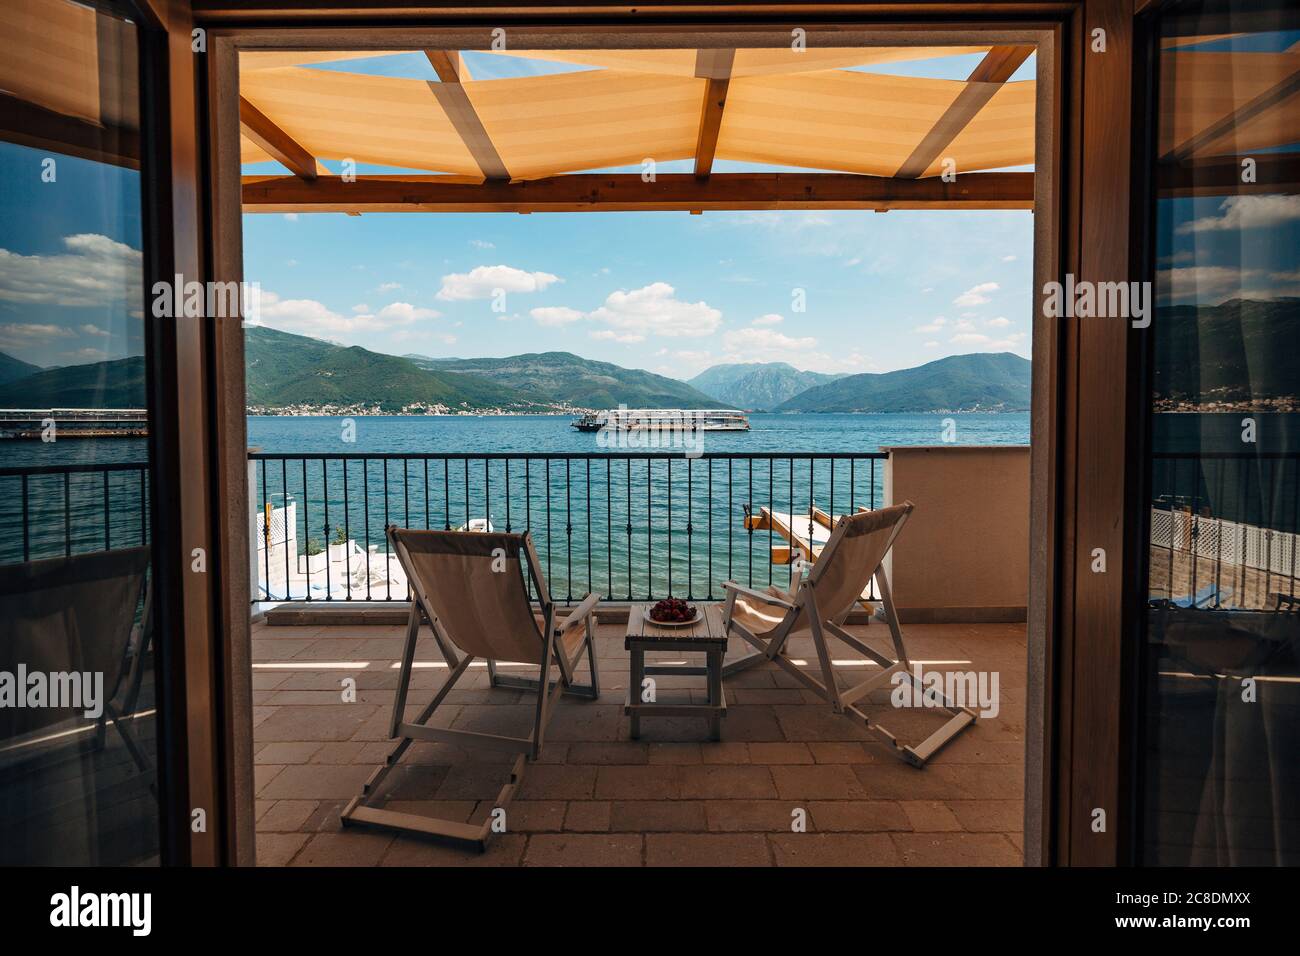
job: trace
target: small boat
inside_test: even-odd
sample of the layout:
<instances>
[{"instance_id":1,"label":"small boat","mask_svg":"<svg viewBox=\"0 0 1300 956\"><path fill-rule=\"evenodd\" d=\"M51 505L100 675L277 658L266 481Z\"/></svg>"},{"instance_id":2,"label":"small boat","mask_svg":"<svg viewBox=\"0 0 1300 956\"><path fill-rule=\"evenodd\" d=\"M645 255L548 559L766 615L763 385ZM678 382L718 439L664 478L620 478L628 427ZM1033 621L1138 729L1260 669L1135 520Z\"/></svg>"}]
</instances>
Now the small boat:
<instances>
[{"instance_id":1,"label":"small boat","mask_svg":"<svg viewBox=\"0 0 1300 956\"><path fill-rule=\"evenodd\" d=\"M466 524L461 524L456 530L462 532L468 531L473 532L492 532L495 530L491 522L490 518L473 518Z\"/></svg>"},{"instance_id":2,"label":"small boat","mask_svg":"<svg viewBox=\"0 0 1300 956\"><path fill-rule=\"evenodd\" d=\"M632 409L620 408L587 414L571 423L572 428L582 432L596 432L604 430L625 431L749 431L751 427L746 413L729 409Z\"/></svg>"}]
</instances>

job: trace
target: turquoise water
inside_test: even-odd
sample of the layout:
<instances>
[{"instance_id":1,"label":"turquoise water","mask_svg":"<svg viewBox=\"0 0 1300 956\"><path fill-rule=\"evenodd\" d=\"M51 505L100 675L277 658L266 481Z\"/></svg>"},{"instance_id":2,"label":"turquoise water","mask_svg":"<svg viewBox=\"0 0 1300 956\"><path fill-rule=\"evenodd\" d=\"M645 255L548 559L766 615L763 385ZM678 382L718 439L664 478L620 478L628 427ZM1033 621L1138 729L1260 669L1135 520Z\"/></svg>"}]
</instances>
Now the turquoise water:
<instances>
[{"instance_id":1,"label":"turquoise water","mask_svg":"<svg viewBox=\"0 0 1300 956\"><path fill-rule=\"evenodd\" d=\"M384 525L454 529L486 515L496 530L530 531L555 596L578 599L590 589L612 597L716 597L726 577L760 585L788 580L789 568L771 566L768 549L781 541L770 531L748 532L744 526L745 508L770 507L806 518L811 504L835 514L883 503L883 461L868 457L891 445L940 444L947 416L926 414L870 415L762 415L751 416L751 432L708 432L689 458L680 445L605 447L597 434L575 432L566 417L357 417L352 443L343 418L250 417L249 444L265 453L288 456L321 453L347 456L346 461L295 458L258 461L253 481L258 506L296 502L299 539L321 543L341 535L385 551ZM960 444L1027 444L1028 414L951 416ZM368 454L409 455L510 454L510 459L375 459ZM370 597L389 597L383 586ZM816 458L781 457L803 452Z\"/></svg>"},{"instance_id":2,"label":"turquoise water","mask_svg":"<svg viewBox=\"0 0 1300 956\"><path fill-rule=\"evenodd\" d=\"M603 448L596 434L575 432L568 417L355 417L355 442L344 441L344 420L336 417L251 417L248 422L249 445L271 455L346 455L328 461L292 457L256 463L253 481L254 505L295 503L299 547L344 537L385 550L385 524L446 529L487 515L497 530L531 531L552 590L559 598L580 597L591 589L612 596L717 596L726 577L758 585L788 581L788 568L770 565L768 548L781 539L744 529L745 507L768 506L807 518L810 503L835 514L883 503L883 461L863 457L890 445L940 444L947 416L932 414L826 415L759 415L748 433L706 433L691 459L678 447ZM106 531L113 547L136 545L146 534L139 472L109 474L106 510L103 475L74 475L67 485L69 520L64 520L65 488L62 476L28 478L28 554L37 557L102 548ZM5 466L145 460L146 443L138 438L7 443ZM1026 444L1029 438L1028 414L952 415L957 444ZM0 478L0 561L22 560L22 503L16 478ZM486 453L517 455L509 459L375 459L370 455L473 455ZM370 591L371 598L402 597L381 586ZM546 460L537 455L597 455ZM636 458L648 450L672 457ZM815 458L782 458L791 453L813 454Z\"/></svg>"}]
</instances>

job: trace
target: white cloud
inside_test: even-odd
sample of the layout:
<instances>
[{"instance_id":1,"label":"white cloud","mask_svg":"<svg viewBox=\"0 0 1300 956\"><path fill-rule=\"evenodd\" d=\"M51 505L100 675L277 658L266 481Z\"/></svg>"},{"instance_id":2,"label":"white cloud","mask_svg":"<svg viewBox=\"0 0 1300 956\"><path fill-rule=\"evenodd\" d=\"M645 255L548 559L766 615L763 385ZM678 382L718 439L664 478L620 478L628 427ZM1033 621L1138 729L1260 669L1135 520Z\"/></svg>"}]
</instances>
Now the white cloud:
<instances>
[{"instance_id":1,"label":"white cloud","mask_svg":"<svg viewBox=\"0 0 1300 956\"><path fill-rule=\"evenodd\" d=\"M376 319L394 325L408 324L417 321L439 318L443 314L436 310L422 307L417 307L409 303L400 301L386 305L372 316L368 314L362 314L358 317L363 320Z\"/></svg>"},{"instance_id":2,"label":"white cloud","mask_svg":"<svg viewBox=\"0 0 1300 956\"><path fill-rule=\"evenodd\" d=\"M932 340L924 343L924 348L931 349L936 348L941 344L937 341Z\"/></svg>"},{"instance_id":3,"label":"white cloud","mask_svg":"<svg viewBox=\"0 0 1300 956\"><path fill-rule=\"evenodd\" d=\"M289 221L298 221L298 213L284 213L284 218Z\"/></svg>"},{"instance_id":4,"label":"white cloud","mask_svg":"<svg viewBox=\"0 0 1300 956\"><path fill-rule=\"evenodd\" d=\"M986 325L993 328L1003 328L1008 327L1012 324L1010 320L1005 317L1000 316L989 320Z\"/></svg>"},{"instance_id":5,"label":"white cloud","mask_svg":"<svg viewBox=\"0 0 1300 956\"><path fill-rule=\"evenodd\" d=\"M528 272L504 265L476 267L468 273L460 274L454 273L443 276L441 288L436 297L445 301L484 299L492 297L497 290L519 293L541 291L559 280L558 276L543 272Z\"/></svg>"},{"instance_id":6,"label":"white cloud","mask_svg":"<svg viewBox=\"0 0 1300 956\"><path fill-rule=\"evenodd\" d=\"M621 333L606 329L604 330L596 330L589 332L589 337L594 340L615 342L623 344L637 344L645 341L645 335L634 333Z\"/></svg>"},{"instance_id":7,"label":"white cloud","mask_svg":"<svg viewBox=\"0 0 1300 956\"><path fill-rule=\"evenodd\" d=\"M662 282L658 282L630 292L620 290L610 294L603 305L590 313L589 318L607 325L620 332L641 335L653 334L665 337L704 337L716 331L721 321L721 312L703 302L688 303L674 298L674 287Z\"/></svg>"},{"instance_id":8,"label":"white cloud","mask_svg":"<svg viewBox=\"0 0 1300 956\"><path fill-rule=\"evenodd\" d=\"M495 244L489 241L478 239L469 239L469 244L475 248L486 250L495 249Z\"/></svg>"},{"instance_id":9,"label":"white cloud","mask_svg":"<svg viewBox=\"0 0 1300 956\"><path fill-rule=\"evenodd\" d=\"M539 325L546 327L560 327L578 321L584 317L584 313L578 310L561 306L533 308L529 314L536 320Z\"/></svg>"},{"instance_id":10,"label":"white cloud","mask_svg":"<svg viewBox=\"0 0 1300 956\"><path fill-rule=\"evenodd\" d=\"M783 316L776 314L766 314L754 320L752 325L757 327L768 326L773 326L783 322Z\"/></svg>"},{"instance_id":11,"label":"white cloud","mask_svg":"<svg viewBox=\"0 0 1300 956\"><path fill-rule=\"evenodd\" d=\"M263 290L261 297L260 322L275 328L319 338L325 335L346 336L355 339L368 335L439 317L438 311L402 302L390 303L374 313L366 311L351 315L343 315L335 312L319 301L308 299L283 299L274 292Z\"/></svg>"},{"instance_id":12,"label":"white cloud","mask_svg":"<svg viewBox=\"0 0 1300 956\"><path fill-rule=\"evenodd\" d=\"M990 337L980 333L964 332L952 336L950 340L953 344L983 344L991 341Z\"/></svg>"},{"instance_id":13,"label":"white cloud","mask_svg":"<svg viewBox=\"0 0 1300 956\"><path fill-rule=\"evenodd\" d=\"M999 285L995 282L985 282L972 287L954 299L953 304L964 307L976 306L988 303L987 293L999 290Z\"/></svg>"},{"instance_id":14,"label":"white cloud","mask_svg":"<svg viewBox=\"0 0 1300 956\"><path fill-rule=\"evenodd\" d=\"M381 294L396 290L402 287L400 283L394 282L385 282L378 286L376 290Z\"/></svg>"},{"instance_id":15,"label":"white cloud","mask_svg":"<svg viewBox=\"0 0 1300 956\"><path fill-rule=\"evenodd\" d=\"M83 324L78 327L79 331L86 335L104 337L108 337L112 333L93 324Z\"/></svg>"},{"instance_id":16,"label":"white cloud","mask_svg":"<svg viewBox=\"0 0 1300 956\"><path fill-rule=\"evenodd\" d=\"M105 350L89 347L79 349L70 351L66 351L59 353L63 357L79 360L83 362L96 362L105 360L108 356Z\"/></svg>"},{"instance_id":17,"label":"white cloud","mask_svg":"<svg viewBox=\"0 0 1300 956\"><path fill-rule=\"evenodd\" d=\"M725 349L730 352L774 354L795 351L808 351L816 347L818 341L812 337L795 338L770 329L756 328L751 327L726 332L723 336L723 344Z\"/></svg>"},{"instance_id":18,"label":"white cloud","mask_svg":"<svg viewBox=\"0 0 1300 956\"><path fill-rule=\"evenodd\" d=\"M0 325L0 349L17 351L35 346L48 344L57 339L74 337L74 333L69 329L60 325L31 323L8 323Z\"/></svg>"},{"instance_id":19,"label":"white cloud","mask_svg":"<svg viewBox=\"0 0 1300 956\"><path fill-rule=\"evenodd\" d=\"M930 322L920 326L915 327L913 331L922 334L932 334L940 331L947 321L945 317L939 316L934 319Z\"/></svg>"},{"instance_id":20,"label":"white cloud","mask_svg":"<svg viewBox=\"0 0 1300 956\"><path fill-rule=\"evenodd\" d=\"M142 297L141 283L142 255L140 251L100 234L78 234L63 237L64 253L46 256L41 255L25 256L0 248L0 300L30 303L51 303L64 306L138 305Z\"/></svg>"},{"instance_id":21,"label":"white cloud","mask_svg":"<svg viewBox=\"0 0 1300 956\"><path fill-rule=\"evenodd\" d=\"M1206 217L1182 224L1177 230L1181 234L1214 231L1270 228L1300 219L1300 194L1246 195L1228 197L1219 206L1220 215Z\"/></svg>"},{"instance_id":22,"label":"white cloud","mask_svg":"<svg viewBox=\"0 0 1300 956\"><path fill-rule=\"evenodd\" d=\"M1001 261L1006 262L1013 262L1017 260L1017 256L1013 254L1009 255L1003 256Z\"/></svg>"}]
</instances>

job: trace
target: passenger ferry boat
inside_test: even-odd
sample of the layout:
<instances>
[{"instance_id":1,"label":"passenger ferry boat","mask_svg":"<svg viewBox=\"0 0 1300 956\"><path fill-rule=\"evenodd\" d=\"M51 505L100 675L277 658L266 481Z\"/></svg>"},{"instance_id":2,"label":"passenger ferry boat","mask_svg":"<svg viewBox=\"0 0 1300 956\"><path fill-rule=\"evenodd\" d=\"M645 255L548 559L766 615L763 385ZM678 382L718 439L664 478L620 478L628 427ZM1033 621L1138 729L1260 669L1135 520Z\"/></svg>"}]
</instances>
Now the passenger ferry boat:
<instances>
[{"instance_id":1,"label":"passenger ferry boat","mask_svg":"<svg viewBox=\"0 0 1300 956\"><path fill-rule=\"evenodd\" d=\"M585 415L571 423L574 429L584 432L596 432L605 429L620 431L749 431L751 426L745 413L730 409L633 409L619 408Z\"/></svg>"}]
</instances>

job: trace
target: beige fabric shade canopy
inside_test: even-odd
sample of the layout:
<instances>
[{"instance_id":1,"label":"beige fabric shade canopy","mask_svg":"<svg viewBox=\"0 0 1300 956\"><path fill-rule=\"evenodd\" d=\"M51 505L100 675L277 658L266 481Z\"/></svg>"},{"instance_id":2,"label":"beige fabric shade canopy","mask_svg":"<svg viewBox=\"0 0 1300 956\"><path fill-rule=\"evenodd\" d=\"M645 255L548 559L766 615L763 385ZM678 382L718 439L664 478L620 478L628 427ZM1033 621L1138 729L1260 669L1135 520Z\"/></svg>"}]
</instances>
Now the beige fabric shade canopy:
<instances>
[{"instance_id":1,"label":"beige fabric shade canopy","mask_svg":"<svg viewBox=\"0 0 1300 956\"><path fill-rule=\"evenodd\" d=\"M446 54L452 72L440 71L442 82L347 73L347 60L374 57L375 52L242 52L241 96L311 157L486 179L530 180L613 167L698 159L702 140L709 139L710 159L887 177L923 178L939 175L943 156L953 157L960 173L1033 163L1035 82L1004 82L1032 49L963 46L843 49L639 50L514 51L493 55L557 61L582 67L579 71L508 79L473 80L456 53ZM986 82L903 77L846 68L1001 50L1017 50L1012 68ZM245 134L241 158L246 164L273 158L265 144ZM934 157L915 155L946 121L949 134ZM332 70L312 68L330 60ZM714 95L725 105L709 107Z\"/></svg>"}]
</instances>

